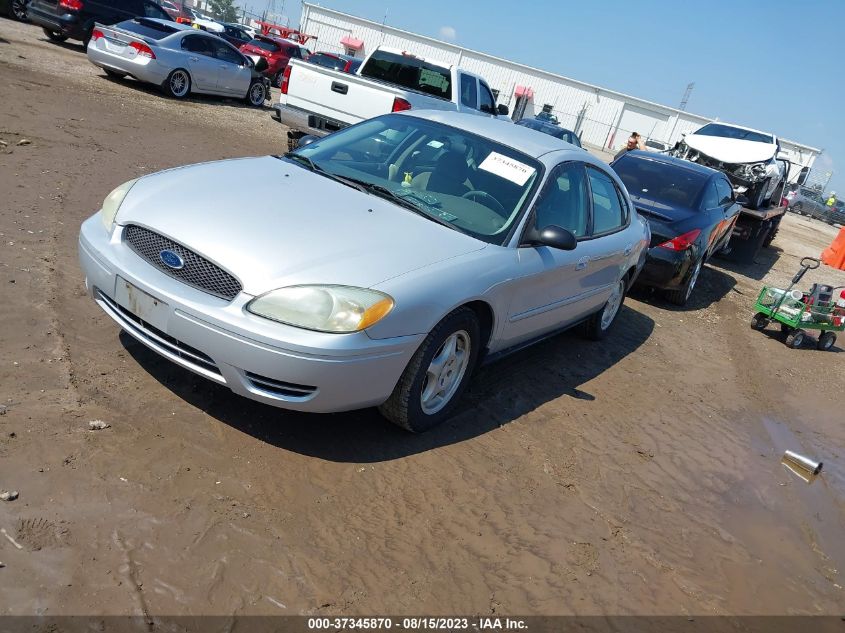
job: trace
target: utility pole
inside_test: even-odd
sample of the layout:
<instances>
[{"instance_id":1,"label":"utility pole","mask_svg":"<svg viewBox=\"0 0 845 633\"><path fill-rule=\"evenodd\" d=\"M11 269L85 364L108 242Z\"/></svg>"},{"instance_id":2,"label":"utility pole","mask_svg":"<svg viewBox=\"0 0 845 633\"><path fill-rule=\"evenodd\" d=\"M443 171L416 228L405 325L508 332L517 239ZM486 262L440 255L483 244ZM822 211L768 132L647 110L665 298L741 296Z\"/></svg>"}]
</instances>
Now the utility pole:
<instances>
[{"instance_id":1,"label":"utility pole","mask_svg":"<svg viewBox=\"0 0 845 633\"><path fill-rule=\"evenodd\" d=\"M687 86L679 106L679 110L685 111L690 95L696 83L692 82L687 85Z\"/></svg>"}]
</instances>

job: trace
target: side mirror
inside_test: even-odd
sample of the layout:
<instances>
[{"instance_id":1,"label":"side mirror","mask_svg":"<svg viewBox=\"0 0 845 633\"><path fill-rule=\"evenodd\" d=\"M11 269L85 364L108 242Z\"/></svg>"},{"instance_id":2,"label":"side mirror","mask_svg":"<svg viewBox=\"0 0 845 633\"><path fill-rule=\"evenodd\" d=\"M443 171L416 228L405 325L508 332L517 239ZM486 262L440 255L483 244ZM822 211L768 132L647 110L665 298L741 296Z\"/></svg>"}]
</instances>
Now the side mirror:
<instances>
[{"instance_id":1,"label":"side mirror","mask_svg":"<svg viewBox=\"0 0 845 633\"><path fill-rule=\"evenodd\" d=\"M742 206L746 206L748 205L750 201L748 197L745 194L741 194L736 197L735 202L740 205Z\"/></svg>"},{"instance_id":2,"label":"side mirror","mask_svg":"<svg viewBox=\"0 0 845 633\"><path fill-rule=\"evenodd\" d=\"M555 225L550 225L540 230L533 228L528 231L525 236L524 243L530 245L540 245L563 250L570 251L575 249L577 245L577 239L571 231Z\"/></svg>"},{"instance_id":3,"label":"side mirror","mask_svg":"<svg viewBox=\"0 0 845 633\"><path fill-rule=\"evenodd\" d=\"M509 115L509 107L503 104L499 104L497 107L497 114L505 116Z\"/></svg>"},{"instance_id":4,"label":"side mirror","mask_svg":"<svg viewBox=\"0 0 845 633\"><path fill-rule=\"evenodd\" d=\"M257 72L263 72L267 70L269 66L267 59L261 56L256 63L255 61L255 68Z\"/></svg>"},{"instance_id":5,"label":"side mirror","mask_svg":"<svg viewBox=\"0 0 845 633\"><path fill-rule=\"evenodd\" d=\"M315 135L306 135L299 138L297 148L300 148L308 145L320 139Z\"/></svg>"}]
</instances>

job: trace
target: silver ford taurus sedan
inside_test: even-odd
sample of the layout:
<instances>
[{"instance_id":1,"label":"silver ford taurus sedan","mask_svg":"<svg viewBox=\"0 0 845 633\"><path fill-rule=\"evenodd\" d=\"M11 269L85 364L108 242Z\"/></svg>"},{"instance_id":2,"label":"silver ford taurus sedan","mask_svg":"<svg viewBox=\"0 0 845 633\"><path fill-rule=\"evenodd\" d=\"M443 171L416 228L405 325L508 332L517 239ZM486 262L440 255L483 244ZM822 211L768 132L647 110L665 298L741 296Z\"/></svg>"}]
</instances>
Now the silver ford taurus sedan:
<instances>
[{"instance_id":1,"label":"silver ford taurus sedan","mask_svg":"<svg viewBox=\"0 0 845 633\"><path fill-rule=\"evenodd\" d=\"M326 413L375 406L394 423L418 433L447 419L478 364L580 323L589 337L600 340L613 325L627 291L643 264L651 236L614 171L588 153L551 136L499 120L445 112L415 112L381 116L340 131L285 155L220 161L172 169L124 183L107 195L101 210L82 224L78 249L88 291L101 308L131 336L173 362L249 398L288 409Z\"/></svg>"},{"instance_id":2,"label":"silver ford taurus sedan","mask_svg":"<svg viewBox=\"0 0 845 633\"><path fill-rule=\"evenodd\" d=\"M101 68L111 77L120 78L128 75L140 81L157 85L169 96L183 99L192 93L199 93L242 98L251 106L260 107L269 96L269 81L260 74L261 68L223 39L187 25L155 18L138 17L110 26L95 23L87 49L88 61Z\"/></svg>"}]
</instances>

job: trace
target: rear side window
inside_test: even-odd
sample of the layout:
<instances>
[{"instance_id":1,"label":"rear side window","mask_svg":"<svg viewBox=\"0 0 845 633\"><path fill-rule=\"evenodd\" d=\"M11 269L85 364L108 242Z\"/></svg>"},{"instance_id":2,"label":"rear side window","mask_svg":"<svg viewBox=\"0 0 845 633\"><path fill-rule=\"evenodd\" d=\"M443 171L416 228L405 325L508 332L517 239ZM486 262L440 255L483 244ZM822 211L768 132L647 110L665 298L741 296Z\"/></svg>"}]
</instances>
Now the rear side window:
<instances>
[{"instance_id":1,"label":"rear side window","mask_svg":"<svg viewBox=\"0 0 845 633\"><path fill-rule=\"evenodd\" d=\"M276 52L280 50L279 46L274 42L267 40L263 38L253 38L248 44L252 46L263 50L269 52Z\"/></svg>"},{"instance_id":2,"label":"rear side window","mask_svg":"<svg viewBox=\"0 0 845 633\"><path fill-rule=\"evenodd\" d=\"M477 109L477 96L476 79L473 77L468 75L462 74L460 79L461 93L461 104L470 108Z\"/></svg>"},{"instance_id":3,"label":"rear side window","mask_svg":"<svg viewBox=\"0 0 845 633\"><path fill-rule=\"evenodd\" d=\"M716 190L718 195L719 205L725 205L733 202L733 191L728 181L723 178L717 178L715 182Z\"/></svg>"},{"instance_id":4,"label":"rear side window","mask_svg":"<svg viewBox=\"0 0 845 633\"><path fill-rule=\"evenodd\" d=\"M118 28L150 39L159 40L177 31L177 29L169 25L162 24L151 20L146 20L143 18L135 18L137 19L125 21L116 25Z\"/></svg>"},{"instance_id":5,"label":"rear side window","mask_svg":"<svg viewBox=\"0 0 845 633\"><path fill-rule=\"evenodd\" d=\"M451 78L449 69L438 66L412 56L392 53L378 49L363 66L360 74L366 77L398 85L405 88L447 100L452 98Z\"/></svg>"},{"instance_id":6,"label":"rear side window","mask_svg":"<svg viewBox=\"0 0 845 633\"><path fill-rule=\"evenodd\" d=\"M618 191L612 180L608 175L593 167L588 167L587 170L590 184L593 207L593 234L601 234L617 230L625 224L626 214Z\"/></svg>"},{"instance_id":7,"label":"rear side window","mask_svg":"<svg viewBox=\"0 0 845 633\"><path fill-rule=\"evenodd\" d=\"M715 180L704 187L701 205L701 209L716 209L719 205L719 196L717 192Z\"/></svg>"}]
</instances>

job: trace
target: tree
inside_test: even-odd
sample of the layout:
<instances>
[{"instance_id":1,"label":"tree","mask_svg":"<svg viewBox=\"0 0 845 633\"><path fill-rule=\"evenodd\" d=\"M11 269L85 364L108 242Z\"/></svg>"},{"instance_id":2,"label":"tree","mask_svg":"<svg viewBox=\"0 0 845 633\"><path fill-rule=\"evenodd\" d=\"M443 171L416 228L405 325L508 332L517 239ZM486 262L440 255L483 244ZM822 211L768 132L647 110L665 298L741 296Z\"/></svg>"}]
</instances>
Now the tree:
<instances>
[{"instance_id":1,"label":"tree","mask_svg":"<svg viewBox=\"0 0 845 633\"><path fill-rule=\"evenodd\" d=\"M238 10L234 3L234 0L210 0L209 4L212 12L221 22L236 22L238 18Z\"/></svg>"}]
</instances>

